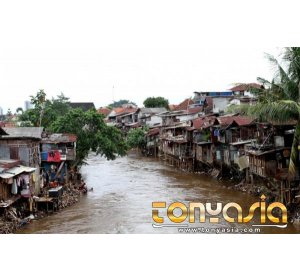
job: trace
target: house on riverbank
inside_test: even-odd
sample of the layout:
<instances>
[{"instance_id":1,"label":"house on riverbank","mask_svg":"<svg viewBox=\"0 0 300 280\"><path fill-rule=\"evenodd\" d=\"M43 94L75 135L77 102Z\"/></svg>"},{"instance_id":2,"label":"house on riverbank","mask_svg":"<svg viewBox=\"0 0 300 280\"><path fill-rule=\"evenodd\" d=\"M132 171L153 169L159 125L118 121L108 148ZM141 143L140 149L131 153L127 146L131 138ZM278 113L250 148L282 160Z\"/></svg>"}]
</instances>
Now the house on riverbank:
<instances>
[{"instance_id":1,"label":"house on riverbank","mask_svg":"<svg viewBox=\"0 0 300 280\"><path fill-rule=\"evenodd\" d=\"M73 134L59 133L51 134L43 133L41 141L41 165L43 177L43 185L48 187L52 183L55 181L59 182L61 184L68 181L70 168L71 164L76 158L76 146L77 136Z\"/></svg>"},{"instance_id":2,"label":"house on riverbank","mask_svg":"<svg viewBox=\"0 0 300 280\"><path fill-rule=\"evenodd\" d=\"M3 159L19 160L22 165L29 167L35 168L35 172L33 174L34 189L35 193L40 193L40 166L41 162L40 147L40 142L42 138L43 127L15 127L11 128L5 127L2 129L8 134L0 136L0 158Z\"/></svg>"}]
</instances>

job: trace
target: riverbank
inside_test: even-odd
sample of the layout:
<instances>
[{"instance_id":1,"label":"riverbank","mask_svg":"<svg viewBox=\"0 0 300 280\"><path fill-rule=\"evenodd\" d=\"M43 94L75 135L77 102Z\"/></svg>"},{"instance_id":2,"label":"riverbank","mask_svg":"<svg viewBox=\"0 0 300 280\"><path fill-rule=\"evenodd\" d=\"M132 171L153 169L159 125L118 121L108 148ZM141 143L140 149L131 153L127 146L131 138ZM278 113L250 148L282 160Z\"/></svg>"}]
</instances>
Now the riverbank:
<instances>
[{"instance_id":1,"label":"riverbank","mask_svg":"<svg viewBox=\"0 0 300 280\"><path fill-rule=\"evenodd\" d=\"M14 233L18 230L24 226L33 222L33 221L42 219L56 212L62 211L63 209L75 204L75 203L79 202L81 195L87 194L87 189L85 185L84 181L76 182L74 181L62 186L62 193L59 197L55 198L50 198L47 194L47 196L34 197L32 209L29 213L27 209L18 208L14 207L9 207L5 209L3 215L0 219L0 234L7 234ZM47 192L52 189L49 188L43 192Z\"/></svg>"},{"instance_id":2,"label":"riverbank","mask_svg":"<svg viewBox=\"0 0 300 280\"><path fill-rule=\"evenodd\" d=\"M219 181L220 183L224 183L223 187L234 191L246 193L254 197L259 197L265 194L267 203L271 203L277 201L284 203L287 207L289 220L290 223L296 223L300 224L300 197L296 198L293 203L291 202L291 196L289 196L289 200L283 200L284 195L282 195L283 189L278 187L275 181L274 183L274 178L270 179L267 178L263 180L260 178L251 179L251 183L247 182L246 176L244 173L232 168L227 167L223 169L223 165L220 169L211 166L205 165L200 168L198 167L197 171L191 171L191 168L178 168L178 165L170 164L170 162L162 160L160 157L159 160L170 166L175 169L194 174L207 176L214 179ZM289 194L292 191L298 190L298 188L294 188L289 190Z\"/></svg>"}]
</instances>

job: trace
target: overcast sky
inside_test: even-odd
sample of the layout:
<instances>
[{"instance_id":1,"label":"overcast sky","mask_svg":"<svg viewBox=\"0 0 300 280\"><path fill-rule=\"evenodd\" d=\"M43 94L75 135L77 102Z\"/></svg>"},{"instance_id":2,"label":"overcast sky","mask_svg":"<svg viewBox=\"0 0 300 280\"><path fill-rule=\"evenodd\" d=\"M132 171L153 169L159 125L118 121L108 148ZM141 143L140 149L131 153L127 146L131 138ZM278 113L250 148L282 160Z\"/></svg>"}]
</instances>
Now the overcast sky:
<instances>
[{"instance_id":1,"label":"overcast sky","mask_svg":"<svg viewBox=\"0 0 300 280\"><path fill-rule=\"evenodd\" d=\"M185 98L192 96L193 91L216 90L227 90L236 82L255 82L258 76L269 78L273 75L270 67L264 56L264 52L277 53L276 45L265 45L258 43L262 37L252 30L253 23L246 24L242 30L238 28L241 23L247 22L245 17L229 11L224 16L222 1L216 11L214 4L198 5L193 1L187 2L195 5L182 5L181 1L151 1L147 5L141 1L107 1L105 5L98 1L9 1L5 4L0 4L1 43L0 48L0 91L1 97L0 106L6 111L9 107L13 112L40 89L44 89L49 97L58 95L62 92L74 102L94 102L96 107L105 106L114 100L128 99L142 105L143 100L150 96L163 96L169 100L171 104L177 104ZM260 11L256 11L258 19L264 14ZM214 11L213 18L206 11Z\"/></svg>"}]
</instances>

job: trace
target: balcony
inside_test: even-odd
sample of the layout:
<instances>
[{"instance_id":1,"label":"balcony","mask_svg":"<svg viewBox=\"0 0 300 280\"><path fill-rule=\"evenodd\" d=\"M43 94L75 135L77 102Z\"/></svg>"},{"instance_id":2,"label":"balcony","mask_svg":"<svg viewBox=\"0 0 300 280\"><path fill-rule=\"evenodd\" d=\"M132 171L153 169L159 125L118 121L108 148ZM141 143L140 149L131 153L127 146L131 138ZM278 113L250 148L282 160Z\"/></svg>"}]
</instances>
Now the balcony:
<instances>
[{"instance_id":1,"label":"balcony","mask_svg":"<svg viewBox=\"0 0 300 280\"><path fill-rule=\"evenodd\" d=\"M187 142L187 136L185 135L180 135L174 136L171 134L165 133L167 134L163 134L161 137L161 139L162 139L174 142Z\"/></svg>"}]
</instances>

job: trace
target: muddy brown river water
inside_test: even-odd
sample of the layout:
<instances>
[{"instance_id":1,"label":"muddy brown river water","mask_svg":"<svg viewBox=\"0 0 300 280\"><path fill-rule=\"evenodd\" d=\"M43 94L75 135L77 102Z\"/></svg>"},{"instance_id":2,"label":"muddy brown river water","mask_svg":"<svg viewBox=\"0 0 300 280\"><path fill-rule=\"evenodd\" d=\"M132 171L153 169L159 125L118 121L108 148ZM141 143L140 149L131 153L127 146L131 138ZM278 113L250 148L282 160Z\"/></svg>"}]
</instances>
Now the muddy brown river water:
<instances>
[{"instance_id":1,"label":"muddy brown river water","mask_svg":"<svg viewBox=\"0 0 300 280\"><path fill-rule=\"evenodd\" d=\"M168 205L173 202L178 201L186 203L191 202L213 203L220 202L224 204L231 202L236 202L246 209L259 199L243 193L225 188L224 183L203 175L186 173L175 169L151 158L140 158L134 155L113 160L108 161L98 156L89 156L88 165L82 167L82 173L89 188L93 188L93 191L82 197L79 203L40 220L35 221L21 229L18 233L55 233L59 234L64 233L90 234L101 233L179 233L178 228L170 227L154 228L152 217L152 201L166 201ZM199 228L198 232L206 231L211 233L213 229L245 230L249 232L254 229L253 224L258 223L255 220L246 225L237 223L231 224L221 220L219 224L199 223L192 226ZM269 227L261 227L260 232L265 233L300 233L300 224L290 224L285 229ZM165 217L165 213L161 212Z\"/></svg>"}]
</instances>

